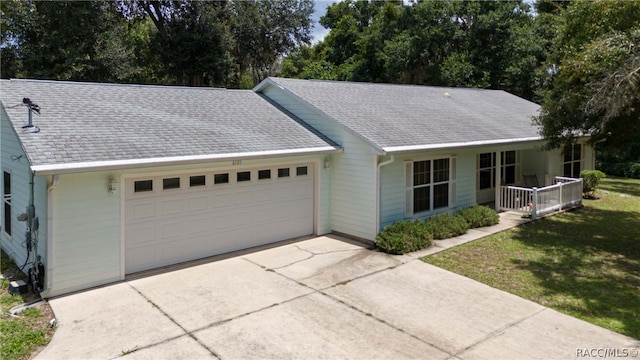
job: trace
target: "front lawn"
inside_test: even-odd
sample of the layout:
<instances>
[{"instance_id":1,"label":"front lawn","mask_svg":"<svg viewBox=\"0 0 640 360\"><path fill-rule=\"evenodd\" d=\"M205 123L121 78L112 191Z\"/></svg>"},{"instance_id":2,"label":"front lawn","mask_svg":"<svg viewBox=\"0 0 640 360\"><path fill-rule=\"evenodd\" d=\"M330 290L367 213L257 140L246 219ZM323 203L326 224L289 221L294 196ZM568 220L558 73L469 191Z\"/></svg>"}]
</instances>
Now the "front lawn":
<instances>
[{"instance_id":1,"label":"front lawn","mask_svg":"<svg viewBox=\"0 0 640 360\"><path fill-rule=\"evenodd\" d=\"M49 321L55 316L47 302L27 309L17 317L11 317L8 312L13 307L38 298L30 293L21 296L16 294L12 295L8 292L9 284L9 279L4 279L0 283L0 359L6 360L15 359L26 359L30 358L50 341L55 329L50 326ZM7 255L2 250L0 266L3 275L13 274L16 270L15 265ZM14 280L27 278L20 272Z\"/></svg>"},{"instance_id":2,"label":"front lawn","mask_svg":"<svg viewBox=\"0 0 640 360\"><path fill-rule=\"evenodd\" d=\"M583 200L583 208L549 217L423 258L425 262L438 266L603 327L640 339L640 180L613 178L603 180L598 192L599 200Z\"/></svg>"}]
</instances>

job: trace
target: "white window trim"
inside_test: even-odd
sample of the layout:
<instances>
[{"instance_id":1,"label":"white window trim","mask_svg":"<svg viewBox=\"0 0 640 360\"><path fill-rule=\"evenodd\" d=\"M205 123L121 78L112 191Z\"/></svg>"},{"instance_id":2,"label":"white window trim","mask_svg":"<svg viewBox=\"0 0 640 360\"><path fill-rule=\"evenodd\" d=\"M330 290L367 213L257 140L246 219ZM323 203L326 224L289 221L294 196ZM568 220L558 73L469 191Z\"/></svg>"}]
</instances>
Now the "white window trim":
<instances>
[{"instance_id":1,"label":"white window trim","mask_svg":"<svg viewBox=\"0 0 640 360\"><path fill-rule=\"evenodd\" d=\"M456 184L457 162L455 156L436 156L438 157L421 158L413 160L405 160L405 212L404 217L412 219L426 217L434 214L446 212L455 207L456 203ZM413 208L413 196L415 187L413 184L413 168L415 162L430 161L430 171L431 181L433 178L433 164L435 160L441 160L445 159L449 160L449 180L434 183L432 180L429 184L417 186L430 186L430 202L429 206L430 210L414 213ZM448 183L448 206L433 209L434 193L434 185Z\"/></svg>"},{"instance_id":2,"label":"white window trim","mask_svg":"<svg viewBox=\"0 0 640 360\"><path fill-rule=\"evenodd\" d=\"M580 143L576 143L571 146L571 152L572 152L570 161L565 161L564 158L565 153L564 150L561 153L561 165L560 174L563 174L563 176L573 177L574 163L579 163L580 171L584 170L585 148L584 144ZM580 157L578 160L574 160L573 157L574 145L580 146ZM571 163L571 174L567 175L564 172L564 168L567 163Z\"/></svg>"},{"instance_id":3,"label":"white window trim","mask_svg":"<svg viewBox=\"0 0 640 360\"><path fill-rule=\"evenodd\" d=\"M493 155L494 153L496 157L498 153L504 153L510 151L515 151L515 164L506 164L501 160L501 174L505 175L505 167L515 165L515 182L512 184L504 184L507 185L511 185L518 184L521 177L521 152L518 150L507 150L505 151L498 151L478 153L476 157L476 191L487 191L495 189L496 164L494 160ZM486 169L492 170L491 174L491 178L490 187L480 189L480 171ZM480 167L480 155L488 153L492 154L492 163L491 167Z\"/></svg>"}]
</instances>

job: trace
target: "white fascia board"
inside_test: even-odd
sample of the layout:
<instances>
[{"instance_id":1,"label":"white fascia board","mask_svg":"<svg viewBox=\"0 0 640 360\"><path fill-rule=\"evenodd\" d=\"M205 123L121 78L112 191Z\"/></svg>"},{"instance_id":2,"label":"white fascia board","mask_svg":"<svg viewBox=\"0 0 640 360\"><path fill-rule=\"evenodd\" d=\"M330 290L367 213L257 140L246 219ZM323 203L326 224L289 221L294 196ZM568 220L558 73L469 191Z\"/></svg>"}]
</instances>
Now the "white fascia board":
<instances>
[{"instance_id":1,"label":"white fascia board","mask_svg":"<svg viewBox=\"0 0 640 360\"><path fill-rule=\"evenodd\" d=\"M253 91L257 93L262 91L264 89L270 85L272 85L280 88L283 89L283 87L277 84L269 77L267 77L267 78L263 80L252 89Z\"/></svg>"},{"instance_id":2,"label":"white fascia board","mask_svg":"<svg viewBox=\"0 0 640 360\"><path fill-rule=\"evenodd\" d=\"M83 162L61 164L39 165L30 166L35 175L48 175L110 170L146 167L180 165L203 163L215 161L247 160L252 159L268 158L284 156L307 155L339 152L343 149L330 146L310 148L283 150L234 153L201 155L155 158L105 161Z\"/></svg>"},{"instance_id":3,"label":"white fascia board","mask_svg":"<svg viewBox=\"0 0 640 360\"><path fill-rule=\"evenodd\" d=\"M477 146L494 145L513 143L531 142L543 140L543 137L537 136L539 137L520 138L512 139L488 140L467 142L436 144L417 145L388 147L383 148L386 154L391 154L427 150L434 150L443 149L460 148Z\"/></svg>"}]
</instances>

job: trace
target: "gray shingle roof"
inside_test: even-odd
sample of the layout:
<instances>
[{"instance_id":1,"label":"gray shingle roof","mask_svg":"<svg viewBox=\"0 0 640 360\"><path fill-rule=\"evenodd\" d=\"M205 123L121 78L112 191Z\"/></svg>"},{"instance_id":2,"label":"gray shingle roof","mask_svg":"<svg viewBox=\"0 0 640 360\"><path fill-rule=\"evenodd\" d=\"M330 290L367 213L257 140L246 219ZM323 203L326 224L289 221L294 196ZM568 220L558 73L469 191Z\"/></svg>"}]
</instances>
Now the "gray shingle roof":
<instances>
[{"instance_id":1,"label":"gray shingle roof","mask_svg":"<svg viewBox=\"0 0 640 360\"><path fill-rule=\"evenodd\" d=\"M290 151L319 148L332 148L336 145L305 128L304 124L279 110L258 94L248 90L107 84L27 80L1 80L1 101L22 142L33 165L65 164L83 162L120 161L143 159L255 152ZM36 134L24 133L21 128L28 120L27 108L23 106L11 107L22 102L24 96L41 106L41 116L34 116L34 124L42 130Z\"/></svg>"},{"instance_id":2,"label":"gray shingle roof","mask_svg":"<svg viewBox=\"0 0 640 360\"><path fill-rule=\"evenodd\" d=\"M532 125L532 117L538 113L539 105L500 90L493 90L401 85L276 78L269 79L328 115L355 133L359 134L373 145L381 149L388 150L414 146L493 142L507 142L511 140L540 138L537 127Z\"/></svg>"}]
</instances>

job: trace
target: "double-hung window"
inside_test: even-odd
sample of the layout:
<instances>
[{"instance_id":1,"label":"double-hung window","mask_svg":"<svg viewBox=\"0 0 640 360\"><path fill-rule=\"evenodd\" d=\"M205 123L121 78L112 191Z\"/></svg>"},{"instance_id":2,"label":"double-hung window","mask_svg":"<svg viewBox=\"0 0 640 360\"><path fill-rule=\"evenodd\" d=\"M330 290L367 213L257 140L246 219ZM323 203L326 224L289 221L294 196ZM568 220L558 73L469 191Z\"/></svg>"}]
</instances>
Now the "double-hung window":
<instances>
[{"instance_id":1,"label":"double-hung window","mask_svg":"<svg viewBox=\"0 0 640 360\"><path fill-rule=\"evenodd\" d=\"M426 213L436 210L450 207L452 203L453 192L453 188L452 184L455 176L454 167L452 158L437 159L416 161L406 163L406 205L405 212L406 217L411 217L415 214Z\"/></svg>"},{"instance_id":2,"label":"double-hung window","mask_svg":"<svg viewBox=\"0 0 640 360\"><path fill-rule=\"evenodd\" d=\"M12 216L12 211L11 200L12 196L11 191L11 173L4 171L3 174L3 203L4 207L3 227L4 231L7 235L11 236L12 230L11 222Z\"/></svg>"},{"instance_id":3,"label":"double-hung window","mask_svg":"<svg viewBox=\"0 0 640 360\"><path fill-rule=\"evenodd\" d=\"M563 176L568 177L579 178L581 170L582 150L582 144L573 144L575 145L565 147L563 154Z\"/></svg>"}]
</instances>

